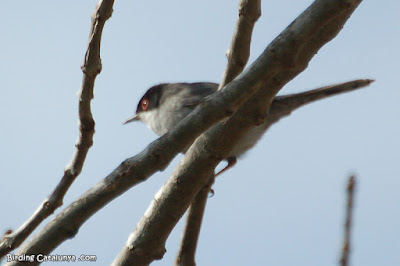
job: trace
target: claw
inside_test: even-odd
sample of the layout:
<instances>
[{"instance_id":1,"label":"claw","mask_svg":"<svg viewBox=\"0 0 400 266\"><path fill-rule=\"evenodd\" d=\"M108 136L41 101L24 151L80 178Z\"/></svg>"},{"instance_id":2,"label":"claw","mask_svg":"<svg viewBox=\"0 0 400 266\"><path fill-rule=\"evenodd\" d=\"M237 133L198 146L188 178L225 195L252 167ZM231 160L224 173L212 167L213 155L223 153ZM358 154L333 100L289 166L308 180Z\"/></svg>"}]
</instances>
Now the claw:
<instances>
[{"instance_id":1,"label":"claw","mask_svg":"<svg viewBox=\"0 0 400 266\"><path fill-rule=\"evenodd\" d=\"M227 165L227 166L217 173L215 176L216 177L218 176L227 170L235 165L237 161L236 157L228 157L226 160L228 164Z\"/></svg>"}]
</instances>

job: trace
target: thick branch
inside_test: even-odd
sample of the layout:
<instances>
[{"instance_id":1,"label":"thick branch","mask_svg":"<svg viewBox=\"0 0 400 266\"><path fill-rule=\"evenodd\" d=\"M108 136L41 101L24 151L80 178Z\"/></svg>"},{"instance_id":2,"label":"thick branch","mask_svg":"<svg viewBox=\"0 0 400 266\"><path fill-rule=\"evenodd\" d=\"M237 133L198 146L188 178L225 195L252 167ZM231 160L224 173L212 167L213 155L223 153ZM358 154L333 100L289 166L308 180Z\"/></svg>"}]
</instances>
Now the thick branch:
<instances>
[{"instance_id":1,"label":"thick branch","mask_svg":"<svg viewBox=\"0 0 400 266\"><path fill-rule=\"evenodd\" d=\"M238 74L242 72L249 59L251 39L254 26L256 22L261 15L261 0L241 0L239 4L239 15L230 48L227 52L227 64L222 81L219 85L219 89L220 89L233 80ZM197 195L189 210L185 228L183 233L182 242L177 256L176 263L178 265L195 265L195 254L202 221L208 196L209 189L206 185Z\"/></svg>"},{"instance_id":2,"label":"thick branch","mask_svg":"<svg viewBox=\"0 0 400 266\"><path fill-rule=\"evenodd\" d=\"M100 45L103 27L107 19L111 17L114 0L100 0L92 16L92 20L88 46L82 67L83 75L83 80L79 94L79 136L76 145L76 149L73 158L64 171L64 175L57 186L48 199L46 199L30 218L16 231L6 236L0 244L0 257L2 257L10 251L19 246L37 227L40 223L54 212L59 207L63 204L63 198L71 185L81 171L87 154L89 149L93 143L93 139L95 123L91 111L91 101L93 97L93 89L96 76L100 73L101 69L100 49Z\"/></svg>"},{"instance_id":3,"label":"thick branch","mask_svg":"<svg viewBox=\"0 0 400 266\"><path fill-rule=\"evenodd\" d=\"M262 124L270 105L276 94L285 84L306 68L307 64L321 47L336 36L352 13L361 1L357 0L343 2L339 0L317 0L305 11L279 36L273 41L259 58L245 71L221 90L228 90L236 85L245 88L263 87L229 119L213 127L197 139L186 154L167 182L156 195L153 201L129 238L126 245L115 260L113 265L147 265L156 259L161 259L165 251L165 242L173 228L179 220L202 187L206 184L215 167L222 159L227 157L232 148L245 133L256 125Z\"/></svg>"}]
</instances>

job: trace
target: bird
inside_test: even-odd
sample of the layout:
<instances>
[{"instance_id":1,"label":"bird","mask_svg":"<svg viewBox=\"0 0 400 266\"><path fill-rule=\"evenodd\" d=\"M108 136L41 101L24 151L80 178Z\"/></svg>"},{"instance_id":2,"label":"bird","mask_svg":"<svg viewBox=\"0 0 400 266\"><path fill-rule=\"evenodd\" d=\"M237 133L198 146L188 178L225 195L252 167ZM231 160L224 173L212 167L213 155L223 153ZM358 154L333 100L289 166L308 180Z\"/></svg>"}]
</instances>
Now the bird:
<instances>
[{"instance_id":1,"label":"bird","mask_svg":"<svg viewBox=\"0 0 400 266\"><path fill-rule=\"evenodd\" d=\"M126 120L124 124L135 121L140 121L144 123L160 137L174 127L185 117L193 111L196 107L204 98L213 94L218 90L218 84L211 82L198 82L194 83L162 83L149 88L138 103L135 115ZM225 159L228 165L216 174L216 176L221 174L236 164L237 158L243 155L255 145L261 138L269 127L284 117L288 116L295 110L310 103L336 95L356 90L371 84L375 80L367 79L362 79L334 85L323 87L316 89L298 93L279 96L276 96L271 104L267 117L262 124L251 128L242 136ZM184 154L190 145L182 151Z\"/></svg>"},{"instance_id":2,"label":"bird","mask_svg":"<svg viewBox=\"0 0 400 266\"><path fill-rule=\"evenodd\" d=\"M154 132L159 136L163 135L173 128L185 117L191 113L204 98L216 92L219 84L210 82L198 82L194 83L163 83L150 87L138 102L135 114L122 124L125 124L136 121L140 121L144 123ZM227 158L223 159L227 161L227 166L218 172L216 176L221 174L235 165L238 157L245 153L255 145L265 132L269 125L262 124L249 130L238 142L233 148ZM190 145L182 151L184 154Z\"/></svg>"}]
</instances>

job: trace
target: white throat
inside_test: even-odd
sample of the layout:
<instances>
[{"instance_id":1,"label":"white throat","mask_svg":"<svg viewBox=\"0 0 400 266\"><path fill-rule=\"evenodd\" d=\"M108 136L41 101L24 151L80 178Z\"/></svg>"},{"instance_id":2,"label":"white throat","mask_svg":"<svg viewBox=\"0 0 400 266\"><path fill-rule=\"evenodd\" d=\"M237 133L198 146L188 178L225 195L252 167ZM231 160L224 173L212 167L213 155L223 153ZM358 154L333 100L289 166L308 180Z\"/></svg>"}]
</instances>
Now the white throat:
<instances>
[{"instance_id":1,"label":"white throat","mask_svg":"<svg viewBox=\"0 0 400 266\"><path fill-rule=\"evenodd\" d=\"M157 109L153 109L153 110L146 111L144 112L140 112L139 115L140 120L144 123L154 132L158 135L160 136L164 134L168 131L164 126L163 128L163 124L160 120L159 122L159 113Z\"/></svg>"}]
</instances>

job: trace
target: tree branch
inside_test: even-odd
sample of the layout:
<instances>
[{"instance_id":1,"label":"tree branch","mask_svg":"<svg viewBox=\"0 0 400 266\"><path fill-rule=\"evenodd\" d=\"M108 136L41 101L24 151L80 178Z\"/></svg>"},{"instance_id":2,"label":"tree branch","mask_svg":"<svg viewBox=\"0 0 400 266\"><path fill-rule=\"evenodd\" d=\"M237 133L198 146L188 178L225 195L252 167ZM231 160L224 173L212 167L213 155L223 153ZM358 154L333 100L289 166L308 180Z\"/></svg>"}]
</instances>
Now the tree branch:
<instances>
[{"instance_id":1,"label":"tree branch","mask_svg":"<svg viewBox=\"0 0 400 266\"><path fill-rule=\"evenodd\" d=\"M232 81L238 74L242 72L249 59L251 39L254 26L256 22L261 15L261 0L241 0L239 4L239 15L233 36L231 46L227 52L227 64L222 81L219 85L219 89L223 88L228 83ZM176 265L195 265L195 254L196 248L206 204L210 189L207 185L200 190L189 210L187 221L183 234L182 241L176 260ZM210 182L214 182L214 175L211 175L211 179Z\"/></svg>"},{"instance_id":2,"label":"tree branch","mask_svg":"<svg viewBox=\"0 0 400 266\"><path fill-rule=\"evenodd\" d=\"M224 87L228 83L234 79L238 74L242 72L244 68L248 61L250 54L250 47L252 34L254 26L256 22L261 15L261 0L241 0L239 4L239 15L234 33L230 47L226 53L227 59L227 65L223 77L222 81L219 86L219 89Z\"/></svg>"},{"instance_id":3,"label":"tree branch","mask_svg":"<svg viewBox=\"0 0 400 266\"><path fill-rule=\"evenodd\" d=\"M209 193L211 191L211 187L214 182L215 178L214 173L210 178L208 184L202 188L196 196L194 200L191 204L189 209L182 239L179 252L174 265L189 266L195 266L195 255L202 222Z\"/></svg>"},{"instance_id":4,"label":"tree branch","mask_svg":"<svg viewBox=\"0 0 400 266\"><path fill-rule=\"evenodd\" d=\"M289 81L306 68L308 63L321 47L336 36L352 13L361 1L357 0L343 2L339 0L317 0L305 11L282 33L274 40L257 60L245 71L221 90L213 94L217 97L219 93L237 87L249 90L262 86L233 116L211 128L197 139L187 152L166 183L157 194L142 218L130 236L125 246L115 260L113 265L147 265L156 259L161 259L165 251L164 245L171 231L179 220L202 187L208 182L208 178L213 172L215 167L222 159L227 157L238 140L249 130L255 126L263 123L270 105L278 91Z\"/></svg>"},{"instance_id":5,"label":"tree branch","mask_svg":"<svg viewBox=\"0 0 400 266\"><path fill-rule=\"evenodd\" d=\"M342 251L342 256L340 262L342 266L347 266L348 264L348 259L350 251L350 242L351 224L352 220L353 204L353 199L355 183L355 177L351 176L348 181L347 190L347 201L346 216L345 229L345 233Z\"/></svg>"},{"instance_id":6,"label":"tree branch","mask_svg":"<svg viewBox=\"0 0 400 266\"><path fill-rule=\"evenodd\" d=\"M80 174L87 154L89 149L93 143L93 139L95 123L91 111L91 101L93 97L93 89L96 76L100 73L101 69L100 47L102 32L106 20L110 18L112 13L113 0L100 0L96 7L92 17L91 27L88 45L83 64L81 68L83 72L83 79L81 88L78 94L79 98L79 135L76 145L76 149L72 159L64 171L64 174L59 183L48 199L45 200L34 213L19 229L12 233L5 236L3 240L0 244L0 258L21 244L37 227L41 222L54 213L55 210L63 204L63 198L75 179Z\"/></svg>"}]
</instances>

